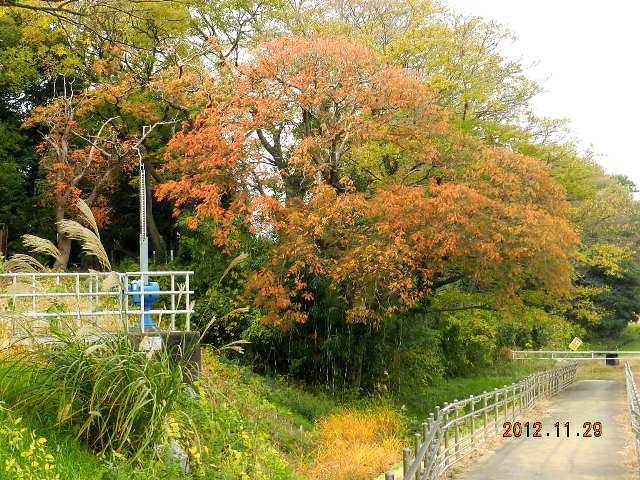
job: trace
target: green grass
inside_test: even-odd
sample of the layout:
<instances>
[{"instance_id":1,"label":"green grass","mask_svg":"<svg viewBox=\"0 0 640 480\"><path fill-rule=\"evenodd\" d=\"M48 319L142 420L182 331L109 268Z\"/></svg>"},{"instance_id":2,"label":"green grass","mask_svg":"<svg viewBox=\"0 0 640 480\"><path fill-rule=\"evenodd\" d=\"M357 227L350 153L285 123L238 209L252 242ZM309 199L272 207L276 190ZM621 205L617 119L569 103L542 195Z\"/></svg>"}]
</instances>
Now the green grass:
<instances>
[{"instance_id":1,"label":"green grass","mask_svg":"<svg viewBox=\"0 0 640 480\"><path fill-rule=\"evenodd\" d=\"M103 454L96 454L95 444L88 440L75 425L56 425L56 415L39 413L51 412L49 408L35 408L32 401L22 404L15 392L2 395L6 407L0 413L0 425L11 425L14 420L23 417L17 427L8 432L0 432L0 478L14 478L14 474L5 470L5 459L21 459L20 453L32 442L29 436L46 438L46 453L54 456L55 472L61 480L141 480L161 478L171 480L195 479L228 480L248 479L263 480L300 480L295 471L295 465L311 458L314 451L316 439L313 429L316 417L332 410L336 406L328 398L318 397L276 381L258 376L241 367L221 362L215 357L206 355L207 368L198 385L198 394L193 398L181 398L175 411L186 419L172 435L187 449L191 458L192 475L186 475L179 472L175 465L164 463L156 459L152 449L147 448L137 460L131 461L136 445L122 451L115 457L108 451ZM24 444L17 449L11 445L11 436L19 434ZM39 376L29 376L28 364L21 366L20 373L37 381ZM35 476L26 478L51 480L57 477ZM15 367L12 360L7 364L6 358L4 367ZM118 388L108 388L115 393ZM15 380L11 385L20 386ZM0 374L6 381L7 375Z\"/></svg>"},{"instance_id":2,"label":"green grass","mask_svg":"<svg viewBox=\"0 0 640 480\"><path fill-rule=\"evenodd\" d=\"M279 477L273 475L264 478L299 478L293 472L299 464L310 461L314 454L317 441L315 426L316 420L338 409L337 403L323 395L317 395L275 379L255 374L248 368L210 356L204 356L207 368L202 380L202 386L208 393L212 416L210 422L215 426L207 440L213 451L213 456L225 461L229 449L237 451L240 458L250 455L263 455L276 465L281 461L289 465L288 472L281 472Z\"/></svg>"},{"instance_id":3,"label":"green grass","mask_svg":"<svg viewBox=\"0 0 640 480\"><path fill-rule=\"evenodd\" d=\"M141 464L132 465L116 460L109 460L97 456L71 434L60 430L54 426L44 424L27 415L15 427L26 430L23 434L28 441L30 432L34 432L36 438L46 438L45 446L54 457L55 471L61 480L147 480L151 478L161 478L169 480L182 480L187 478L179 473L174 466L151 460ZM11 478L3 476L7 473L4 469L6 460L19 457L9 443L6 435L0 434L0 478ZM0 409L0 425L11 425L19 416ZM47 480L54 476L44 475Z\"/></svg>"},{"instance_id":4,"label":"green grass","mask_svg":"<svg viewBox=\"0 0 640 480\"><path fill-rule=\"evenodd\" d=\"M516 382L528 375L539 370L553 367L554 363L540 361L516 362L504 360L492 366L480 368L468 376L444 379L405 396L402 400L402 407L406 409L406 413L410 420L412 427L416 428L430 413L435 411L435 406L442 406L447 403L497 388Z\"/></svg>"},{"instance_id":5,"label":"green grass","mask_svg":"<svg viewBox=\"0 0 640 480\"><path fill-rule=\"evenodd\" d=\"M188 394L179 365L174 363L167 352L158 353L152 358L134 348L126 333L104 333L98 336L51 329L51 343L43 347L25 350L5 359L0 365L0 398L16 413L31 415L45 424L53 424L83 440L94 452L107 455L112 451L135 459L151 446L165 439L167 419L174 417L180 418Z\"/></svg>"},{"instance_id":6,"label":"green grass","mask_svg":"<svg viewBox=\"0 0 640 480\"><path fill-rule=\"evenodd\" d=\"M620 337L620 341L618 343L618 349L623 350L636 350L640 351L640 325L634 324L630 324L623 331Z\"/></svg>"},{"instance_id":7,"label":"green grass","mask_svg":"<svg viewBox=\"0 0 640 480\"><path fill-rule=\"evenodd\" d=\"M56 472L61 480L143 480L159 478L181 480L191 479L232 480L244 479L261 480L301 480L294 470L299 465L313 460L318 436L314 430L316 420L336 410L339 406L330 397L307 392L278 380L257 375L245 367L205 354L206 370L198 383L199 397L181 404L180 408L192 422L194 432L183 432L184 436L192 437L197 444L202 460L194 475L186 475L179 472L175 466L157 461L149 448L139 461L131 462L126 458L96 455L81 438L77 439L74 431L55 425L55 416L40 415L35 411L31 414L23 408L14 396L10 396L13 408L0 410L0 424L22 417L20 428L26 428L25 435L33 431L36 437L47 438L46 446L55 457ZM6 459L18 457L16 451L11 449L6 436L0 432L0 478L4 478L3 464Z\"/></svg>"}]
</instances>

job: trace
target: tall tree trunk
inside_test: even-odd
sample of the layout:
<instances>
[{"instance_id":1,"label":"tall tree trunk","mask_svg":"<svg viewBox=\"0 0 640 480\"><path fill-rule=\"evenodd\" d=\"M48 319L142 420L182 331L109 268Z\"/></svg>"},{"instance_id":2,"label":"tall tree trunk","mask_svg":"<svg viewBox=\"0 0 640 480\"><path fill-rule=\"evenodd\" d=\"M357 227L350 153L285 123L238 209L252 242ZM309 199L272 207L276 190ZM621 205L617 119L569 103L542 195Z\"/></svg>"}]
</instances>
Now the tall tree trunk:
<instances>
[{"instance_id":1,"label":"tall tree trunk","mask_svg":"<svg viewBox=\"0 0 640 480\"><path fill-rule=\"evenodd\" d=\"M71 250L71 241L57 226L57 247L61 255L59 259L55 261L54 268L56 270L60 270L65 271L67 268ZM65 219L63 201L59 200L56 207L56 224Z\"/></svg>"},{"instance_id":2,"label":"tall tree trunk","mask_svg":"<svg viewBox=\"0 0 640 480\"><path fill-rule=\"evenodd\" d=\"M61 254L61 258L54 263L54 269L57 270L66 271L71 251L71 240L67 237L62 234L63 233L58 232L58 238L57 247Z\"/></svg>"},{"instance_id":3,"label":"tall tree trunk","mask_svg":"<svg viewBox=\"0 0 640 480\"><path fill-rule=\"evenodd\" d=\"M152 204L153 206L153 194L151 182L151 175L147 175L145 184L147 200L146 204L147 208L147 230L154 250L160 258L166 258L166 242L160 233L154 218Z\"/></svg>"},{"instance_id":4,"label":"tall tree trunk","mask_svg":"<svg viewBox=\"0 0 640 480\"><path fill-rule=\"evenodd\" d=\"M352 358L353 363L352 378L350 387L359 392L362 386L362 376L365 359L365 354L367 349L368 329L364 326L357 324L354 329L356 346L354 354Z\"/></svg>"}]
</instances>

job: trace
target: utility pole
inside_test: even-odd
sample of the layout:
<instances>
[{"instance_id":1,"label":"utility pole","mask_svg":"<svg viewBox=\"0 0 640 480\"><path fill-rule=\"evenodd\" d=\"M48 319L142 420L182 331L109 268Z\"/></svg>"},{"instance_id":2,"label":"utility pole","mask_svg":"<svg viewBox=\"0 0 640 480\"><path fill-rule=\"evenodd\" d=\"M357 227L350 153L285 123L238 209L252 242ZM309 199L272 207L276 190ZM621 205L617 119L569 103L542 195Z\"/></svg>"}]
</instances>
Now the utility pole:
<instances>
[{"instance_id":1,"label":"utility pole","mask_svg":"<svg viewBox=\"0 0 640 480\"><path fill-rule=\"evenodd\" d=\"M149 271L148 247L147 224L147 211L146 204L147 200L146 195L146 173L142 155L139 155L140 183L140 238L139 242L140 256L140 272L145 273ZM147 134L148 126L143 126L143 139ZM144 284L144 276L142 280Z\"/></svg>"}]
</instances>

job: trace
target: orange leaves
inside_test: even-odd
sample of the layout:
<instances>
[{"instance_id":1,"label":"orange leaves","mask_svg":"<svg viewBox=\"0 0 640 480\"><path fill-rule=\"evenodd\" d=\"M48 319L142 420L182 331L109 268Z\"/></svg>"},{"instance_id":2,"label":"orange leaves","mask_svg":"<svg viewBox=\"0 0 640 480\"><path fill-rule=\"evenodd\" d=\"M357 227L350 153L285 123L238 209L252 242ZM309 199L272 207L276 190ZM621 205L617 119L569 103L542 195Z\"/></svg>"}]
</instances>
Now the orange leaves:
<instances>
[{"instance_id":1,"label":"orange leaves","mask_svg":"<svg viewBox=\"0 0 640 480\"><path fill-rule=\"evenodd\" d=\"M109 213L104 196L113 186L114 176L120 171L130 172L138 166L142 132L133 126L137 121L141 123L158 121L160 117L156 103L132 76L122 75L113 83L100 83L79 91L74 91L71 84L65 83L60 95L44 106L35 108L25 123L25 127L44 126L46 133L39 151L41 168L46 172L55 202L56 220L61 220L74 211L75 199L82 193L92 208L99 224L105 224ZM106 73L110 65L104 64L97 67Z\"/></svg>"},{"instance_id":2,"label":"orange leaves","mask_svg":"<svg viewBox=\"0 0 640 480\"><path fill-rule=\"evenodd\" d=\"M548 167L538 159L515 153L505 148L492 148L482 147L478 149L481 156L479 160L472 163L470 167L470 177L467 181L491 197L506 203L535 204L549 213L555 215L567 215L568 207L562 187L552 179Z\"/></svg>"},{"instance_id":3,"label":"orange leaves","mask_svg":"<svg viewBox=\"0 0 640 480\"><path fill-rule=\"evenodd\" d=\"M330 291L347 299L347 320L354 322L379 323L387 315L413 308L429 295L436 284L456 277L465 278L481 287L505 287L511 293L532 280L544 288L553 289L568 285L570 274L568 254L576 240L569 223L538 209L529 210L520 204L517 208L489 198L463 185L434 185L427 187L389 187L370 199L359 193L339 194L329 187L316 187L308 204L298 209L287 209L280 233L280 242L273 248L270 262L250 285L268 312L266 321L281 325L289 319L304 320L308 279L319 276L328 279Z\"/></svg>"},{"instance_id":4,"label":"orange leaves","mask_svg":"<svg viewBox=\"0 0 640 480\"><path fill-rule=\"evenodd\" d=\"M438 154L430 139L447 131L445 115L435 104L434 97L412 72L383 65L373 53L361 46L342 39L293 37L279 39L259 45L248 62L222 69L220 73L204 82L199 94L208 98L209 104L196 119L194 129L173 139L167 159L167 172L191 176L200 183L202 171L213 182L226 184L226 190L243 188L226 174L247 175L251 186L260 192L266 188L285 191L287 198L302 197L315 182L320 181L338 187L347 165L366 153L372 144L387 143L401 162L411 162L412 167L401 165L392 172L405 174L407 169L428 166ZM168 187L161 190L161 196L184 197L189 193Z\"/></svg>"},{"instance_id":5,"label":"orange leaves","mask_svg":"<svg viewBox=\"0 0 640 480\"><path fill-rule=\"evenodd\" d=\"M368 49L339 38L281 38L258 46L246 63L227 68L205 81L198 95L209 103L194 121L192 130L174 136L167 150L165 172L173 179L158 188L158 196L173 200L177 214L186 209L195 213L188 223L193 228L202 217L216 222L216 243L227 246L236 239L238 221L251 227L254 233L272 242L269 260L248 284L257 304L266 311L266 322L284 327L305 320L319 294L326 292L341 302L347 321L377 324L393 314L424 306L435 288L462 279L475 288L490 288L511 294L532 283L549 290L566 288L570 278L569 254L577 239L566 219L566 201L542 163L504 149L488 147L452 129L429 91L411 71L383 65Z\"/></svg>"},{"instance_id":6,"label":"orange leaves","mask_svg":"<svg viewBox=\"0 0 640 480\"><path fill-rule=\"evenodd\" d=\"M214 218L221 227L217 243L225 245L225 237L234 237L226 228L231 229L234 217L244 214L248 207L245 182L250 171L248 153L251 145L246 139L246 131L232 121L228 116L232 109L220 106L208 109L196 119L197 128L189 133L179 133L170 141L165 159L164 172L177 178L159 185L156 190L156 195L161 199L168 198L174 202L174 214L178 214L186 207L193 208L196 216L191 218L188 224L191 228L195 228L201 218Z\"/></svg>"}]
</instances>

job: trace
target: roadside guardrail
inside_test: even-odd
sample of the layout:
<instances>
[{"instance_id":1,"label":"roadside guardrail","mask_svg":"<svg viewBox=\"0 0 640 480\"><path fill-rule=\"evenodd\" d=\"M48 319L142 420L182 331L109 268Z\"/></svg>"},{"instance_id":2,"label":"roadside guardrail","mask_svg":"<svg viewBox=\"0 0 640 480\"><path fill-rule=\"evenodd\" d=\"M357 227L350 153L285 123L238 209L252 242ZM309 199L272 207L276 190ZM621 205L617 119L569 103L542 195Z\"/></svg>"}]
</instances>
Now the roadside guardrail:
<instances>
[{"instance_id":1,"label":"roadside guardrail","mask_svg":"<svg viewBox=\"0 0 640 480\"><path fill-rule=\"evenodd\" d=\"M558 394L576 380L577 363L571 363L563 366L529 375L519 382L461 400L457 400L436 409L422 425L422 431L415 434L415 447L403 449L403 480L438 480L455 464L475 450L492 435L497 434L504 421L513 420L519 415L532 407L539 399ZM384 480L394 480L396 475L392 472L387 472Z\"/></svg>"}]
</instances>

